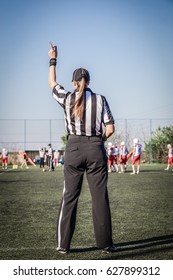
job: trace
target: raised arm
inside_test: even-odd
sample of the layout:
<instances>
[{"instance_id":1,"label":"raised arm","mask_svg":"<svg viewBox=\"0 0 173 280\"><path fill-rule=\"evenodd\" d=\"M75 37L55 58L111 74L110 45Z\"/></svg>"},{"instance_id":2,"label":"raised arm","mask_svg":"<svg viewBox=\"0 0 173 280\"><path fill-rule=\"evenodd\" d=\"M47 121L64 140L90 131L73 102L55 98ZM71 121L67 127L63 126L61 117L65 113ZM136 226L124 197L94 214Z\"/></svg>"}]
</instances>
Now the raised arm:
<instances>
[{"instance_id":1,"label":"raised arm","mask_svg":"<svg viewBox=\"0 0 173 280\"><path fill-rule=\"evenodd\" d=\"M55 45L54 47L52 43L50 43L50 49L48 53L48 55L50 59L50 63L49 72L48 79L49 87L50 85L51 89L53 89L57 83L56 80L56 66L57 52L57 48Z\"/></svg>"}]
</instances>

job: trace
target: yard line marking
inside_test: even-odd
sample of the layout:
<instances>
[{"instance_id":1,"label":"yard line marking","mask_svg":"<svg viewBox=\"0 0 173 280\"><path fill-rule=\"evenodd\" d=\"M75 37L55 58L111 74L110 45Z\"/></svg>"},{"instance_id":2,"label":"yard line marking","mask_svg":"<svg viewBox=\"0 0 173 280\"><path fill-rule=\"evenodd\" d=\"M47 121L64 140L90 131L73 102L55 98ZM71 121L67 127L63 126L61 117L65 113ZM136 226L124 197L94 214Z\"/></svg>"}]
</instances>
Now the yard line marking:
<instances>
[{"instance_id":1,"label":"yard line marking","mask_svg":"<svg viewBox=\"0 0 173 280\"><path fill-rule=\"evenodd\" d=\"M40 248L34 247L27 247L15 248L9 247L11 248L0 248L0 252L16 251L31 250L45 250L49 249L52 250L56 250L57 247L38 247ZM90 248L95 247L95 244L86 244L88 245L80 246L72 247L71 250L84 249L85 247Z\"/></svg>"},{"instance_id":2,"label":"yard line marking","mask_svg":"<svg viewBox=\"0 0 173 280\"><path fill-rule=\"evenodd\" d=\"M15 251L30 250L38 250L53 249L57 249L54 247L38 247L40 248L32 247L23 247L19 248L0 248L1 253L2 252L11 251Z\"/></svg>"}]
</instances>

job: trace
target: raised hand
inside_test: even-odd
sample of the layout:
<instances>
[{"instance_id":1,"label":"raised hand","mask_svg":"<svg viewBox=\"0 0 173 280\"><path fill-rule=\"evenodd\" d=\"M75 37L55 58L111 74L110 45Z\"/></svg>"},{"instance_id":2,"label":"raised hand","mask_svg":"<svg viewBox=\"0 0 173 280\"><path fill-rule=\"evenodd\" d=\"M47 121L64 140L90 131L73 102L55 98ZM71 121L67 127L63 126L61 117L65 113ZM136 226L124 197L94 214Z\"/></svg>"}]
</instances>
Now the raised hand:
<instances>
[{"instance_id":1,"label":"raised hand","mask_svg":"<svg viewBox=\"0 0 173 280\"><path fill-rule=\"evenodd\" d=\"M57 52L57 46L54 46L50 41L50 49L48 53L48 55L50 59L53 58L57 58L58 53Z\"/></svg>"}]
</instances>

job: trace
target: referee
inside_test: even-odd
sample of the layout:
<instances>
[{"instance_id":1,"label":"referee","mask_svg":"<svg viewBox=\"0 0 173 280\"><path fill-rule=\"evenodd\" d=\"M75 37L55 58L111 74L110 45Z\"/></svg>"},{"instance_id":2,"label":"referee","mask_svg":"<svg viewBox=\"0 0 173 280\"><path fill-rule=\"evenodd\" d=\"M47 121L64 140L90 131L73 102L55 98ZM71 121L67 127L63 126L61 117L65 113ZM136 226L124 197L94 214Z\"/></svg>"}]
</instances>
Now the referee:
<instances>
[{"instance_id":1,"label":"referee","mask_svg":"<svg viewBox=\"0 0 173 280\"><path fill-rule=\"evenodd\" d=\"M65 125L68 136L68 140L65 153L64 176L64 188L62 202L60 208L57 226L57 241L58 245L57 250L62 254L69 253L71 241L75 228L78 199L81 191L84 173L85 171L88 182L92 199L92 203L93 223L97 247L101 249L105 253L115 252L117 248L113 247L112 234L111 215L110 211L107 187L108 172L107 163L107 157L104 145L104 141L114 133L114 120L107 102L104 96L93 93L89 87L90 77L89 72L83 68L76 69L73 74L72 78L74 89L73 93L67 91L60 85L56 81L56 68L57 48L50 44L50 50L48 54L50 59L49 78L49 84L53 92L54 99L61 105L64 110L65 116ZM102 129L103 124L105 127L104 135Z\"/></svg>"}]
</instances>

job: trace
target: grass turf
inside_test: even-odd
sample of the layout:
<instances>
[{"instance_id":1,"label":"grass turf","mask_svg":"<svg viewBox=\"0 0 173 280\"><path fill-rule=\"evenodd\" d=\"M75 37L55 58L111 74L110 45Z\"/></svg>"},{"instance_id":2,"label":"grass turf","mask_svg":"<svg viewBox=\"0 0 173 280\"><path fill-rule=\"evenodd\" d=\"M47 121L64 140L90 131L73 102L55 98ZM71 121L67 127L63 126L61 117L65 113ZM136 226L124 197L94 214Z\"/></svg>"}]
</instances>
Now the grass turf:
<instances>
[{"instance_id":1,"label":"grass turf","mask_svg":"<svg viewBox=\"0 0 173 280\"><path fill-rule=\"evenodd\" d=\"M92 259L112 259L164 260L173 259L173 171L164 171L165 166L161 165L142 165L140 175L130 175L130 166L126 174L118 174L113 173L109 174L109 184L108 184L110 203L112 215L113 237L115 243L119 249L115 254L103 255L95 246L95 242L92 221L91 199L87 182L85 177L78 207L77 224L71 247L71 252L66 255L61 255L55 250L56 246L55 237L57 216L62 195L63 185L63 168L56 169L54 172L42 172L38 167L34 168L0 171L0 259L21 259L25 260L29 259L46 260L65 259L69 260Z\"/></svg>"}]
</instances>

